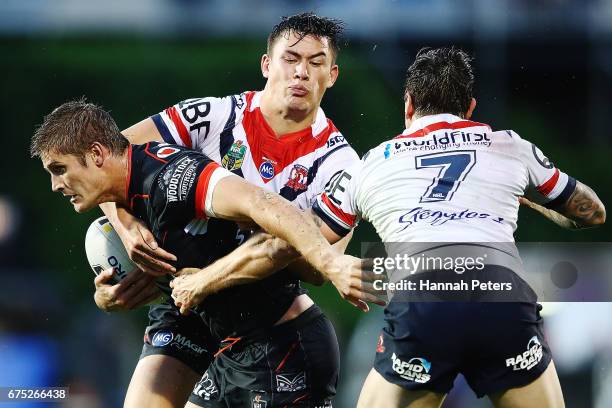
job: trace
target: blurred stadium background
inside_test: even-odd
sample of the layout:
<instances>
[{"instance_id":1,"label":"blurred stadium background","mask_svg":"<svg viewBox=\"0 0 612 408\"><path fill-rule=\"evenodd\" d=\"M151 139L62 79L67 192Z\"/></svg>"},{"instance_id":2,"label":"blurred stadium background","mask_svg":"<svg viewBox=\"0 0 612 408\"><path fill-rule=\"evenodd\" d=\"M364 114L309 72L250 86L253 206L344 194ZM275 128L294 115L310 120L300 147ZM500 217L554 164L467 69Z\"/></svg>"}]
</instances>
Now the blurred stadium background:
<instances>
[{"instance_id":1,"label":"blurred stadium background","mask_svg":"<svg viewBox=\"0 0 612 408\"><path fill-rule=\"evenodd\" d=\"M281 16L309 10L346 21L349 44L339 55L340 79L322 100L325 111L360 154L402 130L402 93L404 72L420 47L456 44L475 55L477 109L474 118L498 129L511 128L541 147L558 166L593 187L608 206L612 199L610 121L612 78L612 0L340 0L336 1L178 0L108 0L104 2L69 0L0 0L0 108L5 145L0 185L0 386L70 386L72 398L63 407L119 407L141 348L147 310L109 315L95 309L92 278L82 245L86 228L99 213L77 216L63 198L50 192L49 180L38 161L29 159L28 148L33 129L52 108L69 99L83 95L111 110L122 129L182 99L201 96L220 96L264 87L259 65L267 34ZM569 407L612 407L612 303L563 303L546 306L548 335ZM365 316L340 300L331 286L310 291L335 324L341 342L343 370L335 407L352 407L371 363L383 315L380 308ZM517 235L518 241L610 241L610 226L579 232L564 231L527 210L522 210ZM476 399L459 378L445 407L487 407L490 402ZM349 250L358 255L360 242L376 240L372 228L361 224ZM20 404L14 406L53 406Z\"/></svg>"}]
</instances>

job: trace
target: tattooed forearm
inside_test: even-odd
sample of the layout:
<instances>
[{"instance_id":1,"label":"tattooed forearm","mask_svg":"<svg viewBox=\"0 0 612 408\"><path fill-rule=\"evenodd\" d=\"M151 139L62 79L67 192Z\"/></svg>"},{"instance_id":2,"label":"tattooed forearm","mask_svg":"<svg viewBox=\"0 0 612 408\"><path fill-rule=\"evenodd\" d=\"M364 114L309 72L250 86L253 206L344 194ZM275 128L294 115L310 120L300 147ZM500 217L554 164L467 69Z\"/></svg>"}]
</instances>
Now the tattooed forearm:
<instances>
[{"instance_id":1,"label":"tattooed forearm","mask_svg":"<svg viewBox=\"0 0 612 408\"><path fill-rule=\"evenodd\" d=\"M534 210L538 212L556 224L564 228L571 229L578 229L582 227L576 223L576 222L553 210L546 208L527 199L523 197L519 198L519 202L523 205L527 206Z\"/></svg>"},{"instance_id":2,"label":"tattooed forearm","mask_svg":"<svg viewBox=\"0 0 612 408\"><path fill-rule=\"evenodd\" d=\"M520 203L533 209L558 225L565 228L572 229L579 229L592 227L604 223L606 215L605 208L593 190L584 184L577 181L575 190L567 201L560 207L553 210L534 203L522 197L519 199Z\"/></svg>"},{"instance_id":3,"label":"tattooed forearm","mask_svg":"<svg viewBox=\"0 0 612 408\"><path fill-rule=\"evenodd\" d=\"M586 185L577 181L575 190L566 203L560 211L565 216L575 221L579 226L584 227L599 225L605 223L606 214L604 205L599 199L594 191Z\"/></svg>"}]
</instances>

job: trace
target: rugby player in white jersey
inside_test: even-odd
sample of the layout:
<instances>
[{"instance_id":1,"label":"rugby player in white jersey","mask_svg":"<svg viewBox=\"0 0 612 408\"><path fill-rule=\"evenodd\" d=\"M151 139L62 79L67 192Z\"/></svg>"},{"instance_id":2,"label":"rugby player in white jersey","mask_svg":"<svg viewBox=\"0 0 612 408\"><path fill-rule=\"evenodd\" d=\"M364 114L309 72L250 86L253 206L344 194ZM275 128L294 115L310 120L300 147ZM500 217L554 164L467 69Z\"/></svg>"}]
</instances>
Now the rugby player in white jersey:
<instances>
[{"instance_id":1,"label":"rugby player in white jersey","mask_svg":"<svg viewBox=\"0 0 612 408\"><path fill-rule=\"evenodd\" d=\"M454 243L461 248L477 243L514 243L520 196L526 195L542 213L562 225L582 228L605 222L605 208L592 189L556 168L539 149L512 131L492 131L488 125L469 120L477 103L472 97L473 74L468 55L456 48L423 49L408 69L405 92L405 129L402 134L369 151L360 162L342 173L313 206L315 212L340 236L345 236L360 218L371 222L384 243ZM385 309L385 325L379 338L374 366L366 380L357 407L436 407L441 405L457 374L462 373L478 396L488 395L497 407L562 407L564 403L557 375L542 330L541 308L534 297L528 302L416 302L394 297Z\"/></svg>"},{"instance_id":2,"label":"rugby player in white jersey","mask_svg":"<svg viewBox=\"0 0 612 408\"><path fill-rule=\"evenodd\" d=\"M336 60L342 27L337 21L307 14L284 18L274 29L268 39L268 52L261 59L262 72L267 81L263 91L243 93L222 98L202 98L186 100L127 129L124 133L132 143L143 143L153 140L182 145L201 151L234 173L261 187L277 192L303 209L309 208L331 178L345 168L358 161L358 157L319 106L324 92L334 84L338 75ZM182 406L189 393L210 362L211 354L198 341L199 323L192 313L181 317L176 306L153 306L150 313L151 322L146 332L144 349L131 381L126 398L126 406ZM331 326L294 279L286 279L285 291L293 293L293 301L276 321L276 325L300 321L304 324L319 327L317 342L277 351L290 359L279 362L278 369L294 365L291 376L277 374L277 382L270 391L288 394L303 391L297 402L327 404L334 393L339 363L337 342ZM152 274L172 273L174 256L160 249L149 231L125 210L110 204L102 207L122 239L132 259L144 270ZM132 308L147 302L154 292L146 277L132 284L107 285L111 273L107 272L96 279L96 301L102 309ZM214 381L232 382L211 377L224 375L217 371L205 375L194 391L192 402L200 404L228 404ZM238 273L233 274L249 281L249 271L240 256L252 257L249 250L270 253L270 239L259 236L249 241L228 258ZM179 294L200 297L198 281L213 272L209 269L181 278ZM163 344L155 334L169 332L187 339L196 347L184 347L180 344ZM195 222L186 229L187 233L205 233L205 224ZM263 263L253 265L258 271L279 269L278 263ZM308 373L304 380L301 365L320 366L321 372ZM261 404L273 406L270 395L257 395ZM363 309L368 307L349 294L348 299ZM283 401L282 395L276 395L274 405ZM220 357L227 358L233 349L227 349ZM311 352L310 361L305 360L305 351ZM237 234L236 241L242 241L245 234ZM346 245L346 240L339 243L342 251ZM317 343L317 351L308 348Z\"/></svg>"}]
</instances>

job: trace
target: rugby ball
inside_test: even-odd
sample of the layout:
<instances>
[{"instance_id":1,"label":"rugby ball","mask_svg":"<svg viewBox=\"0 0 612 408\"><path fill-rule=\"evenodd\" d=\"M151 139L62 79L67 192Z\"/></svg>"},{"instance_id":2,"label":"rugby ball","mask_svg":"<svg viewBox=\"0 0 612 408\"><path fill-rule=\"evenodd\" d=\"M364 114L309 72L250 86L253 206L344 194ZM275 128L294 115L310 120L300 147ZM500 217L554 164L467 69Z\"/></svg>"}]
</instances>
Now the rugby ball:
<instances>
[{"instance_id":1,"label":"rugby ball","mask_svg":"<svg viewBox=\"0 0 612 408\"><path fill-rule=\"evenodd\" d=\"M117 283L126 277L130 273L138 268L130 259L119 236L107 218L103 216L95 220L88 228L85 239L85 250L88 261L94 273L97 275L103 271L110 268L114 268L113 283Z\"/></svg>"}]
</instances>

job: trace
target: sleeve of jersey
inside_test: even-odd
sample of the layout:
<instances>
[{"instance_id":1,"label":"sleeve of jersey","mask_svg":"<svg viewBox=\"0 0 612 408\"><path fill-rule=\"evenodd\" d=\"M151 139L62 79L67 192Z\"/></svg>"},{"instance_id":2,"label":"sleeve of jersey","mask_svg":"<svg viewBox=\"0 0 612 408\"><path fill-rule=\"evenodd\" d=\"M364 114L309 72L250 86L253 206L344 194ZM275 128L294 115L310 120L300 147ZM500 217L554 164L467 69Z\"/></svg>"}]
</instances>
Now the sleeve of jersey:
<instances>
[{"instance_id":1,"label":"sleeve of jersey","mask_svg":"<svg viewBox=\"0 0 612 408\"><path fill-rule=\"evenodd\" d=\"M317 195L323 192L334 179L339 174L344 170L355 166L360 160L358 155L348 143L343 143L333 147L321 157L317 161L318 169L315 181L316 190L312 192Z\"/></svg>"},{"instance_id":2,"label":"sleeve of jersey","mask_svg":"<svg viewBox=\"0 0 612 408\"><path fill-rule=\"evenodd\" d=\"M168 143L175 144L203 151L207 143L213 143L213 139L218 138L232 114L233 103L231 97L219 98L210 97L204 98L189 99L178 103L151 117L164 141Z\"/></svg>"},{"instance_id":3,"label":"sleeve of jersey","mask_svg":"<svg viewBox=\"0 0 612 408\"><path fill-rule=\"evenodd\" d=\"M546 157L538 147L533 144L525 142L524 148L529 150L525 154L530 181L530 187L538 192L539 200L548 208L554 208L566 202L576 188L576 180L572 177L561 171Z\"/></svg>"},{"instance_id":4,"label":"sleeve of jersey","mask_svg":"<svg viewBox=\"0 0 612 408\"><path fill-rule=\"evenodd\" d=\"M352 166L351 168L342 172L329 183L325 191L316 198L312 208L316 215L324 221L334 232L340 236L346 236L356 225L358 221L358 212L355 203L355 199L357 179L357 170L356 166Z\"/></svg>"},{"instance_id":5,"label":"sleeve of jersey","mask_svg":"<svg viewBox=\"0 0 612 408\"><path fill-rule=\"evenodd\" d=\"M230 176L235 176L233 173L223 168L215 162L211 162L203 169L198 177L195 193L195 218L207 219L216 216L213 210L212 203L213 194L218 182L224 178Z\"/></svg>"}]
</instances>

